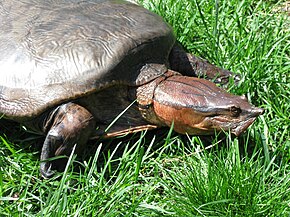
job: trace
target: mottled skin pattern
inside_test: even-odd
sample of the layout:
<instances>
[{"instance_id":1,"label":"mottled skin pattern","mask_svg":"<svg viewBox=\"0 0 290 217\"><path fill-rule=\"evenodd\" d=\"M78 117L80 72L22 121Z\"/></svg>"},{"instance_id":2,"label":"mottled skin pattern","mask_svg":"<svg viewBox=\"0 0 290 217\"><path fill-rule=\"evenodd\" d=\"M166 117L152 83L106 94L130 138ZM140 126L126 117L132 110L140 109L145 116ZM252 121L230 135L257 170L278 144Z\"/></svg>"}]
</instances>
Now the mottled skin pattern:
<instances>
[{"instance_id":1,"label":"mottled skin pattern","mask_svg":"<svg viewBox=\"0 0 290 217\"><path fill-rule=\"evenodd\" d=\"M16 121L46 136L42 148L40 170L43 177L48 178L54 174L53 168L63 165L56 161L48 161L52 156L69 155L76 144L76 153L81 153L89 138L102 137L110 137L174 124L174 130L180 133L203 135L212 134L216 131L230 131L238 136L264 111L249 104L245 98L229 94L210 81L194 77L202 77L224 85L231 76L236 83L240 79L227 70L222 69L186 52L176 44L172 29L157 15L139 6L120 0L1 0L0 7L0 116ZM117 116L123 113L111 128L107 129Z\"/></svg>"}]
</instances>

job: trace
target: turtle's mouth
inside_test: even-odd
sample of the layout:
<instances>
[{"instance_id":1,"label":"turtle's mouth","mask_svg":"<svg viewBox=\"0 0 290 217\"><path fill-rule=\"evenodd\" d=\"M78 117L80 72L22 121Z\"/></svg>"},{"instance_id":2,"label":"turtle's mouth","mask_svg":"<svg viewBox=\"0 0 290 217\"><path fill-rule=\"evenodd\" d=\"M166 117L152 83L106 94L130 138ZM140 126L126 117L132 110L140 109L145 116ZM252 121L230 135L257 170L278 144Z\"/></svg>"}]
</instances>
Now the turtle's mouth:
<instances>
[{"instance_id":1,"label":"turtle's mouth","mask_svg":"<svg viewBox=\"0 0 290 217\"><path fill-rule=\"evenodd\" d=\"M219 129L220 130L225 131L229 131L236 136L238 136L243 132L255 121L258 116L264 113L264 110L260 108L256 108L254 106L251 110L251 112L246 115L243 116L238 118L230 118L226 116L218 116L214 117L211 121L212 121L213 126L217 126Z\"/></svg>"},{"instance_id":2,"label":"turtle's mouth","mask_svg":"<svg viewBox=\"0 0 290 217\"><path fill-rule=\"evenodd\" d=\"M256 117L252 117L254 118L251 118L247 120L241 124L237 125L238 126L230 131L235 135L238 136L243 132L255 121Z\"/></svg>"},{"instance_id":3,"label":"turtle's mouth","mask_svg":"<svg viewBox=\"0 0 290 217\"><path fill-rule=\"evenodd\" d=\"M218 117L214 119L213 124L215 126L217 126L217 128L213 127L217 130L220 131L228 131L235 135L236 136L238 136L248 128L256 119L256 117L254 117L241 121L232 122L225 118Z\"/></svg>"}]
</instances>

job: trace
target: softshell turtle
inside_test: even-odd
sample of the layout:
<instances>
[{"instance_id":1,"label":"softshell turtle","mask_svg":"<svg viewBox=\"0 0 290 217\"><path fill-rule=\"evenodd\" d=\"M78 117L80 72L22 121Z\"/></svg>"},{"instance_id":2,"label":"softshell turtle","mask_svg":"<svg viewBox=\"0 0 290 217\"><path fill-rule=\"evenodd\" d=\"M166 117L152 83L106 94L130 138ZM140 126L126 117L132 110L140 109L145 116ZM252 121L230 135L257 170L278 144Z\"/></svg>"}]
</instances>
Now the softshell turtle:
<instances>
[{"instance_id":1,"label":"softshell turtle","mask_svg":"<svg viewBox=\"0 0 290 217\"><path fill-rule=\"evenodd\" d=\"M51 157L59 155L69 155L75 143L78 154L90 138L100 136L109 137L164 126L174 125L174 130L180 133L203 135L212 134L216 131L229 131L239 136L264 110L249 104L245 98L228 93L211 82L194 76L203 76L221 83L228 80L232 73L210 64L206 61L187 53L177 45L171 27L163 21L161 17L137 5L119 0L2 0L0 6L0 116L16 121L46 136L42 149L40 171L45 178L53 175L51 167L54 162L46 161ZM121 112L125 111L110 129L104 130Z\"/></svg>"}]
</instances>

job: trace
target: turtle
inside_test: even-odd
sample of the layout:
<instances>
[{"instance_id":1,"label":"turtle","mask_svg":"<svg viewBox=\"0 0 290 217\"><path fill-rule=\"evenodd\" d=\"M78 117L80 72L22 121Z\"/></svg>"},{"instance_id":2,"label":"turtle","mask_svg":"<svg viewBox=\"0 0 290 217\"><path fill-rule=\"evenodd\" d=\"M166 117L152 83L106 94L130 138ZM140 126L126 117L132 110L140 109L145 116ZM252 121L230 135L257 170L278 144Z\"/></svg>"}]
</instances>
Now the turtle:
<instances>
[{"instance_id":1,"label":"turtle","mask_svg":"<svg viewBox=\"0 0 290 217\"><path fill-rule=\"evenodd\" d=\"M40 174L47 179L55 174L56 161L49 161L53 156L70 155L75 145L75 153L80 154L90 138L111 137L139 131L172 126L177 133L193 135L210 135L220 131L226 131L238 135L247 129L264 110L250 104L244 96L233 95L214 83L226 84L230 79L238 82L239 78L233 73L214 65L203 59L186 52L177 42L172 27L164 21L162 17L136 4L121 0L2 0L0 6L0 78L0 117L17 122L45 136L40 155Z\"/></svg>"}]
</instances>

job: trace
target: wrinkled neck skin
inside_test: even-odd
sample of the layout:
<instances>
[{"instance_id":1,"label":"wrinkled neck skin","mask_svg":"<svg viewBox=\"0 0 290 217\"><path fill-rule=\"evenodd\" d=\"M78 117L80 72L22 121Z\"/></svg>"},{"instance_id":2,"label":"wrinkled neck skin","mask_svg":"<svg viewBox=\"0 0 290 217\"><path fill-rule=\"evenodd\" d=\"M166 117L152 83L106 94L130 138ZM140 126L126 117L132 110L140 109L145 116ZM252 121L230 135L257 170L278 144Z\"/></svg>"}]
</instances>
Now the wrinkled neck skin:
<instances>
[{"instance_id":1,"label":"wrinkled neck skin","mask_svg":"<svg viewBox=\"0 0 290 217\"><path fill-rule=\"evenodd\" d=\"M213 83L207 80L192 77L182 76L172 71L168 70L164 75L147 84L137 88L137 100L141 114L149 122L161 126L166 126L170 127L173 123L175 131L182 134L199 135L211 135L218 131L225 131L230 132L238 136L250 126L259 115L263 113L263 109L257 108L251 105L245 97L231 94L218 87Z\"/></svg>"},{"instance_id":2,"label":"wrinkled neck skin","mask_svg":"<svg viewBox=\"0 0 290 217\"><path fill-rule=\"evenodd\" d=\"M157 88L159 84L166 80L168 78L175 75L181 75L178 73L176 73L172 71L168 71L168 72L152 81L137 88L136 93L137 103L142 116L147 121L160 127L163 126L167 126L165 122L158 117L159 116L155 113L154 106L154 102L155 104L154 97L155 89Z\"/></svg>"}]
</instances>

